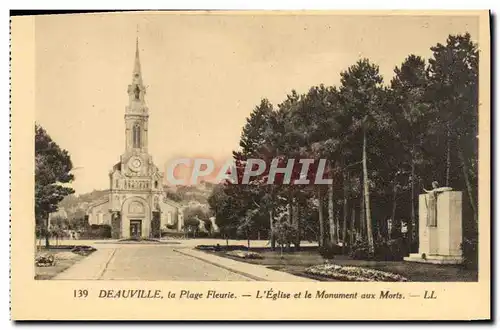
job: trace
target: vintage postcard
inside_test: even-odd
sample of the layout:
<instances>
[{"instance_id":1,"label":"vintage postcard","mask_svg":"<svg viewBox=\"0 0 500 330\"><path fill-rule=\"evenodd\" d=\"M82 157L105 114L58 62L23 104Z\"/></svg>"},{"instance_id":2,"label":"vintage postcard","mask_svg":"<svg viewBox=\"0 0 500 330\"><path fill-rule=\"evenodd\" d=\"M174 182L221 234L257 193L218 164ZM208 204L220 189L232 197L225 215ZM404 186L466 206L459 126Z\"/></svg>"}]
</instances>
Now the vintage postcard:
<instances>
[{"instance_id":1,"label":"vintage postcard","mask_svg":"<svg viewBox=\"0 0 500 330\"><path fill-rule=\"evenodd\" d=\"M213 11L171 12L165 11L11 16L11 206L11 255L12 319L18 320L490 320L490 28L488 11L362 11L240 12Z\"/></svg>"}]
</instances>

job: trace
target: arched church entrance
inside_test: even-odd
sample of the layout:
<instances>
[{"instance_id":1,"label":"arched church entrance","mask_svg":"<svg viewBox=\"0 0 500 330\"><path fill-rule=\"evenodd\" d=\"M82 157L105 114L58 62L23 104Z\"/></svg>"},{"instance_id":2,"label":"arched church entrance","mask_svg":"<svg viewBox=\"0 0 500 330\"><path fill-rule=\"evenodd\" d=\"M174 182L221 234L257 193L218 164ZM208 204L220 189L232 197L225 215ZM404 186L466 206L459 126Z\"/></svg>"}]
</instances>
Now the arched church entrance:
<instances>
[{"instance_id":1,"label":"arched church entrance","mask_svg":"<svg viewBox=\"0 0 500 330\"><path fill-rule=\"evenodd\" d=\"M122 237L139 238L146 238L150 236L151 210L146 200L137 196L126 199L122 206Z\"/></svg>"}]
</instances>

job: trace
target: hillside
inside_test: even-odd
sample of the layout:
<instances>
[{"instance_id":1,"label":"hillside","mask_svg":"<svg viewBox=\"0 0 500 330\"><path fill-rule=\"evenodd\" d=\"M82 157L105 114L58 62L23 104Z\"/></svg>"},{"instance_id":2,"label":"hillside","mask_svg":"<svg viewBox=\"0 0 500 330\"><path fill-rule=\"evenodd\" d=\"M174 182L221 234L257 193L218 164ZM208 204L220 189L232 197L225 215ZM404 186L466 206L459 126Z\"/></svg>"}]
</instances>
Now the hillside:
<instances>
[{"instance_id":1,"label":"hillside","mask_svg":"<svg viewBox=\"0 0 500 330\"><path fill-rule=\"evenodd\" d=\"M83 218L90 204L104 198L108 195L109 190L95 190L91 192L78 195L70 195L65 197L59 204L59 208L67 212L68 219L79 218Z\"/></svg>"},{"instance_id":2,"label":"hillside","mask_svg":"<svg viewBox=\"0 0 500 330\"><path fill-rule=\"evenodd\" d=\"M212 192L216 184L204 181L199 184L195 186L164 186L165 190L167 193L167 197L181 204L181 205L196 204L208 205L208 199Z\"/></svg>"}]
</instances>

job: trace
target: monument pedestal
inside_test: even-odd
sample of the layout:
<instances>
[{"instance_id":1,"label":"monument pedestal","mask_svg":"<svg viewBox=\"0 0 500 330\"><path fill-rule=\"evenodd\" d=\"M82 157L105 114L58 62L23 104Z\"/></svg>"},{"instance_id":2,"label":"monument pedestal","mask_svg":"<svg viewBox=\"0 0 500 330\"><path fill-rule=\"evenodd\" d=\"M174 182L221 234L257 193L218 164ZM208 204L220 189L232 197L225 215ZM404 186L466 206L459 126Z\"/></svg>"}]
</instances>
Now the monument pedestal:
<instances>
[{"instance_id":1,"label":"monument pedestal","mask_svg":"<svg viewBox=\"0 0 500 330\"><path fill-rule=\"evenodd\" d=\"M429 205L433 202L428 193L419 195L419 252L403 259L406 261L439 264L458 264L462 263L462 252L460 246L462 242L462 192L454 191L443 191L436 194L435 201L435 205ZM435 223L428 223L428 212L435 212Z\"/></svg>"},{"instance_id":2,"label":"monument pedestal","mask_svg":"<svg viewBox=\"0 0 500 330\"><path fill-rule=\"evenodd\" d=\"M433 255L427 256L424 259L420 253L415 253L413 254L408 255L410 256L404 258L405 261L416 262L424 263L437 264L461 264L463 261L462 257L452 256Z\"/></svg>"}]
</instances>

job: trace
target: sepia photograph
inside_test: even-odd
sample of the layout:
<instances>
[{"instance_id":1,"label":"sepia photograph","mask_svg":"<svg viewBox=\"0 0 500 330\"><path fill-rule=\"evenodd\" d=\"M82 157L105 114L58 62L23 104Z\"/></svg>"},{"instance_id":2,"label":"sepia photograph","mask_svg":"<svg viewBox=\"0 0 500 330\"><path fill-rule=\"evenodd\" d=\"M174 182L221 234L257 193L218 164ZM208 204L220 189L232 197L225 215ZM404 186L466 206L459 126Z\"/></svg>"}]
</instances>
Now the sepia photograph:
<instances>
[{"instance_id":1,"label":"sepia photograph","mask_svg":"<svg viewBox=\"0 0 500 330\"><path fill-rule=\"evenodd\" d=\"M439 283L482 283L489 286L489 185L489 103L480 102L480 96L489 99L489 72L482 78L489 66L488 12L322 12L198 12L139 12L35 15L32 19L33 114L27 115L13 106L16 121L27 127L23 136L12 143L25 160L21 201L12 205L23 210L23 229L13 229L13 242L17 231L23 230L23 275L41 286L72 283L71 298L120 299L140 298L211 299L271 299L290 298L279 286L248 290L247 296L228 292L231 282L265 282L313 285L312 299L360 300L363 291L327 290L328 286L381 282L387 283L372 294L378 299L437 300ZM398 282L419 283L435 286L409 293L389 289ZM152 289L156 283L177 282L177 292ZM212 290L190 290L192 282L221 284ZM93 291L85 287L86 280L97 286ZM13 155L13 168L22 162Z\"/></svg>"}]
</instances>

